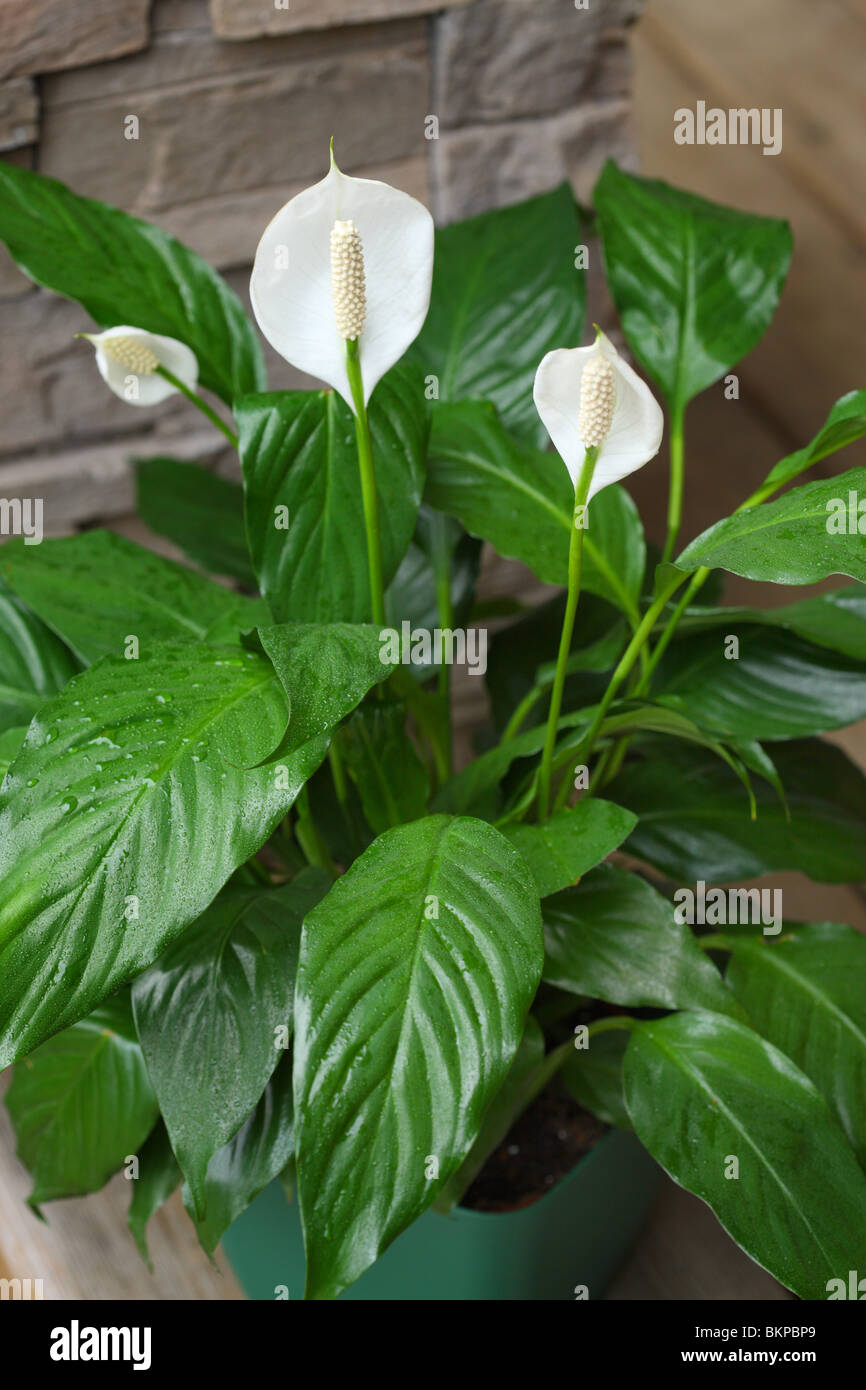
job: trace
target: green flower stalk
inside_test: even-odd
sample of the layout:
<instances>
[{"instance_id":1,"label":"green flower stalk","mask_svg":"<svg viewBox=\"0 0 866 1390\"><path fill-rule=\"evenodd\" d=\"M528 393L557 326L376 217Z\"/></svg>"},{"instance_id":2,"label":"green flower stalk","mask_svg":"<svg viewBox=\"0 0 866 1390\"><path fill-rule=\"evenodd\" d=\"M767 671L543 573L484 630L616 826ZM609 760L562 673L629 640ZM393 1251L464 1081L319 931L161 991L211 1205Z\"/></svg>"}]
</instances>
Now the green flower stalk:
<instances>
[{"instance_id":1,"label":"green flower stalk","mask_svg":"<svg viewBox=\"0 0 866 1390\"><path fill-rule=\"evenodd\" d=\"M569 550L568 573L568 596L561 634L556 670L551 695L539 784L539 820L546 820L549 811L552 762L566 676L567 663L570 650L580 593L584 531L586 522L586 501L598 455L598 446L588 446L585 452L584 463L576 484L572 529Z\"/></svg>"},{"instance_id":2,"label":"green flower stalk","mask_svg":"<svg viewBox=\"0 0 866 1390\"><path fill-rule=\"evenodd\" d=\"M356 339L348 339L346 345L347 372L356 407L355 422L367 546L372 620L382 628L385 624L384 589L377 497L371 435L367 410L363 400L363 383Z\"/></svg>"},{"instance_id":3,"label":"green flower stalk","mask_svg":"<svg viewBox=\"0 0 866 1390\"><path fill-rule=\"evenodd\" d=\"M568 593L539 776L538 814L540 822L548 819L554 753L568 661L580 593L583 541L592 497L604 487L641 467L659 451L663 428L663 414L648 387L624 361L599 329L594 343L587 348L559 349L545 355L535 375L534 397L537 410L574 483L574 509L568 561Z\"/></svg>"},{"instance_id":4,"label":"green flower stalk","mask_svg":"<svg viewBox=\"0 0 866 1390\"><path fill-rule=\"evenodd\" d=\"M672 409L670 425L670 475L667 532L661 563L666 563L672 560L682 521L683 500L685 476L684 427L684 407L678 404Z\"/></svg>"}]
</instances>

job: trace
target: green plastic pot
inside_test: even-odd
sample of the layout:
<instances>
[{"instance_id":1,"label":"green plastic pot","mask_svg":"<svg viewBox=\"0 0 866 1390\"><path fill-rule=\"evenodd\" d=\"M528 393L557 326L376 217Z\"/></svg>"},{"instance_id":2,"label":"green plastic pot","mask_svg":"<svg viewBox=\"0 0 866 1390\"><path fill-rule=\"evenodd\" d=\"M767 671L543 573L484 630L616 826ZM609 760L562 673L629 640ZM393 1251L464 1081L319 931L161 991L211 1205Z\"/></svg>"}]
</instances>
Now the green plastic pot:
<instances>
[{"instance_id":1,"label":"green plastic pot","mask_svg":"<svg viewBox=\"0 0 866 1390\"><path fill-rule=\"evenodd\" d=\"M574 1300L577 1286L586 1286L589 1298L600 1298L640 1229L656 1187L660 1170L633 1134L612 1129L557 1187L531 1206L513 1212L492 1214L457 1208L449 1217L430 1211L405 1231L341 1298L374 1301L435 1300ZM305 1263L297 1202L289 1204L279 1183L269 1186L227 1232L222 1245L248 1298L271 1301L287 1287L290 1299L303 1298Z\"/></svg>"}]
</instances>

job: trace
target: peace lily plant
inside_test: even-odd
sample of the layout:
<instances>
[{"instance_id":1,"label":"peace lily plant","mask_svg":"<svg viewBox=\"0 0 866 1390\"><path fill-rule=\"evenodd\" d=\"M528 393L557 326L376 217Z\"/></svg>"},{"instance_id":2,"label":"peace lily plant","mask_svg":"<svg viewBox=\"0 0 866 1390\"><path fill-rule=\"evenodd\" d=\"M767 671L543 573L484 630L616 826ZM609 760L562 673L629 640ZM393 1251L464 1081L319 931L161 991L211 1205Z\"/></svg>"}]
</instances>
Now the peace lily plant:
<instances>
[{"instance_id":1,"label":"peace lily plant","mask_svg":"<svg viewBox=\"0 0 866 1390\"><path fill-rule=\"evenodd\" d=\"M676 1180L708 1202L737 1243L802 1298L833 1298L866 1249L866 942L847 925L764 914L742 881L793 868L824 884L860 879L866 847L866 781L842 750L819 737L866 716L866 559L859 524L827 527L828 510L866 490L866 468L834 471L835 452L866 434L866 390L842 395L810 442L780 461L737 510L680 548L688 402L720 381L765 333L783 287L792 245L785 223L731 210L607 165L594 192L597 226L623 347L585 331L580 215L568 186L435 232L426 209L388 185L344 176L333 161L325 178L279 210L260 241L250 288L256 319L277 352L326 388L267 392L259 341L240 301L198 256L155 228L13 164L0 166L0 236L34 281L78 301L97 327L88 334L107 387L142 408L178 390L237 446L244 485L165 457L137 463L140 515L193 561L177 565L104 530L1 549L0 562L0 1066L16 1065L6 1098L36 1206L98 1189L119 1169L131 1180L130 1229L146 1257L146 1222L177 1185L207 1252L271 1180L281 1177L303 1222L308 1298L337 1297L426 1211L473 1204L513 1125L552 1096L636 1137ZM485 678L490 714L470 763L453 758L450 664L469 625L492 633ZM623 480L658 455L664 416L670 425L669 524L662 552L650 546ZM552 588L541 608L503 601L476 592L481 540ZM721 606L725 573L789 586L839 583L772 608ZM440 666L397 659L389 634L439 631ZM540 1195L518 1174L511 1206ZM688 485L708 485L697 456Z\"/></svg>"}]
</instances>

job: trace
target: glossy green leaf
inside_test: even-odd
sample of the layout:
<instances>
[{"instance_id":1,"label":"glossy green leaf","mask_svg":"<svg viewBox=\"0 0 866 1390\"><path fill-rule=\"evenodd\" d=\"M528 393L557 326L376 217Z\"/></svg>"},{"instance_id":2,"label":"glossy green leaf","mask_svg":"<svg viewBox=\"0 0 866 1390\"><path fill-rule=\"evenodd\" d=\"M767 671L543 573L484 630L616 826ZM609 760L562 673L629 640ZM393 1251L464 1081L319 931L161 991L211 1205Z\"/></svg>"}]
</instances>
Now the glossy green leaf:
<instances>
[{"instance_id":1,"label":"glossy green leaf","mask_svg":"<svg viewBox=\"0 0 866 1390\"><path fill-rule=\"evenodd\" d=\"M44 701L60 691L81 667L71 652L43 622L10 593L0 588L0 730L28 723ZM8 550L8 545L0 555L0 565Z\"/></svg>"},{"instance_id":2,"label":"glossy green leaf","mask_svg":"<svg viewBox=\"0 0 866 1390\"><path fill-rule=\"evenodd\" d=\"M326 752L326 740L316 738L282 763L253 767L277 745L287 722L287 700L269 661L239 649L166 644L135 661L105 659L81 675L39 712L0 792L0 1066L29 1051L54 1032L84 1016L116 986L143 971L179 933L203 912L232 872L261 847Z\"/></svg>"},{"instance_id":3,"label":"glossy green leaf","mask_svg":"<svg viewBox=\"0 0 866 1390\"><path fill-rule=\"evenodd\" d=\"M17 756L23 746L27 732L26 726L20 726L5 730L0 736L0 786L9 767Z\"/></svg>"},{"instance_id":4,"label":"glossy green leaf","mask_svg":"<svg viewBox=\"0 0 866 1390\"><path fill-rule=\"evenodd\" d=\"M444 783L434 795L431 805L433 810L455 814L473 814L492 820L498 816L502 802L499 786L513 764L522 758L537 757L543 748L544 738L544 727L535 727L482 753Z\"/></svg>"},{"instance_id":5,"label":"glossy green leaf","mask_svg":"<svg viewBox=\"0 0 866 1390\"><path fill-rule=\"evenodd\" d=\"M618 1030L604 1031L590 1037L586 1048L574 1048L561 1068L561 1076L573 1097L586 1109L606 1123L630 1130L632 1126L626 1109L623 1091L623 1061L629 1038L628 1031Z\"/></svg>"},{"instance_id":6,"label":"glossy green leaf","mask_svg":"<svg viewBox=\"0 0 866 1390\"><path fill-rule=\"evenodd\" d=\"M194 1223L200 1243L209 1254L213 1253L226 1230L266 1186L284 1171L294 1152L294 1143L291 1060L286 1057L276 1069L256 1107L234 1137L214 1155L209 1165L204 1189L203 1214L196 1213L188 1186L184 1184L183 1197L187 1211Z\"/></svg>"},{"instance_id":7,"label":"glossy green leaf","mask_svg":"<svg viewBox=\"0 0 866 1390\"><path fill-rule=\"evenodd\" d=\"M159 641L232 641L237 632L262 620L258 605L180 564L165 559L113 533L99 529L71 537L44 541L38 548L27 548L18 540L9 542L0 553L0 575L86 662L93 662L105 655L124 658L130 636L137 637L142 658Z\"/></svg>"},{"instance_id":8,"label":"glossy green leaf","mask_svg":"<svg viewBox=\"0 0 866 1390\"><path fill-rule=\"evenodd\" d=\"M422 332L409 355L438 380L438 399L451 402L468 396L494 402L508 427L531 443L543 445L547 437L532 403L532 386L537 365L549 349L579 345L585 309L585 274L575 267L575 251L582 238L572 189L565 183L551 192L437 230L431 306Z\"/></svg>"},{"instance_id":9,"label":"glossy green leaf","mask_svg":"<svg viewBox=\"0 0 866 1390\"><path fill-rule=\"evenodd\" d=\"M535 1097L548 1078L543 1070L545 1051L544 1035L536 1019L530 1013L527 1017L524 1034L506 1078L487 1111L477 1139L466 1158L442 1189L435 1203L436 1210L446 1215L458 1204L484 1166L487 1160L499 1146L513 1124Z\"/></svg>"},{"instance_id":10,"label":"glossy green leaf","mask_svg":"<svg viewBox=\"0 0 866 1390\"><path fill-rule=\"evenodd\" d=\"M244 482L247 535L253 564L276 621L366 621L371 613L363 508L353 413L334 391L277 392L243 399L236 408ZM402 365L389 372L372 394L369 410L377 488L384 582L390 584L411 540L422 495L428 426L422 383L416 371Z\"/></svg>"},{"instance_id":11,"label":"glossy green leaf","mask_svg":"<svg viewBox=\"0 0 866 1390\"><path fill-rule=\"evenodd\" d=\"M710 751L732 770L744 788L750 810L754 807L750 770L754 771L771 783L782 800L783 788L773 763L760 744L753 740L727 738L715 728L703 728L678 710L655 704L624 701L615 701L599 730L599 739L619 738L624 735L637 735L644 745L657 743L660 737L667 736L695 744ZM583 756L587 721L594 713L593 709L572 711L558 722L559 736L554 752L553 767L565 773L570 766L577 769Z\"/></svg>"},{"instance_id":12,"label":"glossy green leaf","mask_svg":"<svg viewBox=\"0 0 866 1390\"><path fill-rule=\"evenodd\" d=\"M694 743L711 751L732 769L745 788L751 808L752 802L752 789L748 769L753 768L770 781L780 796L782 790L772 762L755 741L726 739L723 731L710 722L708 727L703 727L685 714L680 707L659 703L651 704L623 701L604 722L601 729L606 735L639 734L668 736ZM567 739L559 746L569 746L571 740Z\"/></svg>"},{"instance_id":13,"label":"glossy green leaf","mask_svg":"<svg viewBox=\"0 0 866 1390\"><path fill-rule=\"evenodd\" d=\"M866 468L855 468L847 473L796 487L776 500L738 512L716 523L688 545L675 562L679 570L690 571L701 567L726 569L746 578L782 584L811 584L838 573L866 582L866 506L861 513L858 508L866 498Z\"/></svg>"},{"instance_id":14,"label":"glossy green leaf","mask_svg":"<svg viewBox=\"0 0 866 1390\"><path fill-rule=\"evenodd\" d=\"M772 625L788 630L815 644L846 655L866 663L866 587L859 584L850 584L814 597L773 609L727 608L720 609L700 607L689 608L678 626L678 635L690 638L693 633L721 627L729 631L744 623Z\"/></svg>"},{"instance_id":15,"label":"glossy green leaf","mask_svg":"<svg viewBox=\"0 0 866 1390\"><path fill-rule=\"evenodd\" d=\"M433 800L434 809L457 814L471 811L491 819L495 816L499 805L498 786L514 763L523 758L536 757L541 753L545 739L545 726L531 728L482 754L453 776L440 788ZM588 729L592 714L592 710L571 712L560 720L558 728L570 730L574 738L579 738Z\"/></svg>"},{"instance_id":16,"label":"glossy green leaf","mask_svg":"<svg viewBox=\"0 0 866 1390\"><path fill-rule=\"evenodd\" d=\"M783 870L799 870L819 882L858 882L866 859L866 779L839 749L815 739L775 745L774 761L786 793L791 820L772 790L756 784L757 818L750 820L748 798L730 771L698 747L668 744L653 761L628 765L605 790L611 798L634 811L640 819L627 844L628 850L679 882L698 881L721 883Z\"/></svg>"},{"instance_id":17,"label":"glossy green leaf","mask_svg":"<svg viewBox=\"0 0 866 1390\"><path fill-rule=\"evenodd\" d=\"M367 822L376 835L393 826L418 819L425 814L430 790L427 773L415 747L406 730L406 714L403 704L377 701L355 712L342 731L340 745L346 768L356 785Z\"/></svg>"},{"instance_id":18,"label":"glossy green leaf","mask_svg":"<svg viewBox=\"0 0 866 1390\"><path fill-rule=\"evenodd\" d=\"M472 819L433 816L386 832L358 859L305 920L297 982L295 1066L298 1186L307 1253L308 1298L334 1297L363 1272L405 1227L427 1208L472 1147L487 1108L507 1074L523 1033L525 1015L538 983L542 960L540 916L536 889L519 855L492 826ZM430 1172L429 1156L438 1159L438 1172Z\"/></svg>"},{"instance_id":19,"label":"glossy green leaf","mask_svg":"<svg viewBox=\"0 0 866 1390\"><path fill-rule=\"evenodd\" d=\"M712 962L703 953L689 929L675 921L673 904L637 875L604 864L588 875L577 887L569 888L543 903L546 953L543 978L549 983L579 995L586 995L625 1007L703 1008L732 1013L733 999Z\"/></svg>"},{"instance_id":20,"label":"glossy green leaf","mask_svg":"<svg viewBox=\"0 0 866 1390\"><path fill-rule=\"evenodd\" d=\"M34 1185L29 1201L33 1205L58 1198L85 1194L100 1189L144 1141L158 1118L157 1104L134 1029L127 994L109 1000L83 1020L53 1037L16 1066L6 1101L16 1134L18 1155L33 1177Z\"/></svg>"},{"instance_id":21,"label":"glossy green leaf","mask_svg":"<svg viewBox=\"0 0 866 1390\"><path fill-rule=\"evenodd\" d=\"M541 897L547 897L574 883L579 878L600 863L624 841L637 822L634 815L611 802L596 797L579 801L575 807L557 812L541 825L518 823L504 827L503 834L520 853L532 871Z\"/></svg>"},{"instance_id":22,"label":"glossy green leaf","mask_svg":"<svg viewBox=\"0 0 866 1390\"><path fill-rule=\"evenodd\" d=\"M737 211L663 183L624 172L608 160L594 193L608 281L628 342L642 366L662 388L670 405L681 406L722 376L758 343L773 317L786 276L792 249L791 230L786 222Z\"/></svg>"},{"instance_id":23,"label":"glossy green leaf","mask_svg":"<svg viewBox=\"0 0 866 1390\"><path fill-rule=\"evenodd\" d=\"M779 488L822 459L866 435L866 389L848 392L834 404L824 424L807 446L783 458L770 472L764 482Z\"/></svg>"},{"instance_id":24,"label":"glossy green leaf","mask_svg":"<svg viewBox=\"0 0 866 1390\"><path fill-rule=\"evenodd\" d=\"M235 1133L257 1103L290 1038L293 1024L294 986L303 917L327 891L331 880L324 870L311 868L278 890L225 888L194 926L185 931L133 985L136 1026L163 1119L200 1216L203 1210L205 1179L210 1159Z\"/></svg>"},{"instance_id":25,"label":"glossy green leaf","mask_svg":"<svg viewBox=\"0 0 866 1390\"><path fill-rule=\"evenodd\" d=\"M382 646L378 629L368 624L333 623L329 624L289 624L261 627L258 631L264 650L272 662L290 702L290 721L280 752L292 751L316 736L327 733L359 704L368 691L385 679L394 667L381 659Z\"/></svg>"},{"instance_id":26,"label":"glossy green leaf","mask_svg":"<svg viewBox=\"0 0 866 1390\"><path fill-rule=\"evenodd\" d=\"M158 228L103 203L78 196L60 182L5 161L0 164L0 236L19 265L36 282L81 304L101 328L127 324L185 342L197 356L201 383L229 402L243 393L263 388L264 368L257 336L239 300L219 275L196 254Z\"/></svg>"},{"instance_id":27,"label":"glossy green leaf","mask_svg":"<svg viewBox=\"0 0 866 1390\"><path fill-rule=\"evenodd\" d=\"M744 1006L754 1027L809 1076L831 1105L862 1164L866 1165L866 940L861 934L842 924L825 923L806 926L775 941L731 935L730 945L733 953L727 972L727 981Z\"/></svg>"},{"instance_id":28,"label":"glossy green leaf","mask_svg":"<svg viewBox=\"0 0 866 1390\"><path fill-rule=\"evenodd\" d=\"M668 649L657 686L657 698L703 724L740 738L777 740L807 736L851 724L866 716L866 664L816 646L789 632L761 626L730 623L721 630L692 635ZM727 656L729 637L738 639L737 656Z\"/></svg>"},{"instance_id":29,"label":"glossy green leaf","mask_svg":"<svg viewBox=\"0 0 866 1390\"><path fill-rule=\"evenodd\" d=\"M244 526L243 489L239 484L224 479L200 465L163 457L157 457L136 462L137 512L152 531L172 541L191 559L210 573L232 577L251 590L256 588L256 580L248 550Z\"/></svg>"},{"instance_id":30,"label":"glossy green leaf","mask_svg":"<svg viewBox=\"0 0 866 1390\"><path fill-rule=\"evenodd\" d=\"M556 454L521 444L508 433L490 404L466 401L438 407L432 418L426 499L432 506L458 518L470 533L489 541L501 556L522 561L545 583L566 584L574 494L566 469ZM627 493L613 485L598 494L589 508L584 541L583 589L609 600L624 611L635 612L646 560L640 516Z\"/></svg>"},{"instance_id":31,"label":"glossy green leaf","mask_svg":"<svg viewBox=\"0 0 866 1390\"><path fill-rule=\"evenodd\" d=\"M866 1241L866 1179L828 1106L810 1080L785 1055L742 1024L718 1015L687 1012L637 1026L624 1062L626 1105L639 1138L671 1176L711 1206L726 1230L747 1253L802 1299L826 1299L829 1279L846 1277L861 1263ZM728 1177L732 1158L738 1160L738 1177Z\"/></svg>"},{"instance_id":32,"label":"glossy green leaf","mask_svg":"<svg viewBox=\"0 0 866 1390\"><path fill-rule=\"evenodd\" d=\"M172 1150L165 1125L160 1121L150 1135L139 1155L139 1174L132 1184L132 1195L127 1216L127 1224L142 1258L153 1273L146 1235L147 1226L151 1218L169 1198L179 1185L182 1177L180 1169Z\"/></svg>"},{"instance_id":33,"label":"glossy green leaf","mask_svg":"<svg viewBox=\"0 0 866 1390\"><path fill-rule=\"evenodd\" d=\"M725 746L732 754L735 760L740 762L746 771L756 773L772 786L783 807L788 807L784 786L775 763L763 745L754 739L725 739ZM740 778L746 780L751 795L752 788L750 780Z\"/></svg>"},{"instance_id":34,"label":"glossy green leaf","mask_svg":"<svg viewBox=\"0 0 866 1390\"><path fill-rule=\"evenodd\" d=\"M498 744L479 756L445 782L433 798L433 809L457 814L470 813L494 820L501 812L500 784L515 764L524 759L533 759L537 764L545 739L545 724L539 724ZM554 753L554 767L563 767L581 751L581 746L595 713L595 706L568 711L558 722L558 739ZM599 731L599 738L640 726L639 714L621 715L619 703L613 704L609 718L604 721ZM658 715L668 728L674 724L685 727L689 722L674 712L659 710ZM691 724L692 735L719 753L720 747Z\"/></svg>"}]
</instances>

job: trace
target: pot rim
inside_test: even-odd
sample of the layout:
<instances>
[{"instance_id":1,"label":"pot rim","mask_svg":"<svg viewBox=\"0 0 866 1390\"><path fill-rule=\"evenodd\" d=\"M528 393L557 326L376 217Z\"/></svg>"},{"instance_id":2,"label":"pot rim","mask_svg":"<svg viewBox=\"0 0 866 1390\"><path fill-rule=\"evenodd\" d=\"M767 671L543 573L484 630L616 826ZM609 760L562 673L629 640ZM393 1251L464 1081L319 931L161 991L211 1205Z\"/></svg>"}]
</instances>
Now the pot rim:
<instances>
[{"instance_id":1,"label":"pot rim","mask_svg":"<svg viewBox=\"0 0 866 1390\"><path fill-rule=\"evenodd\" d=\"M608 1126L605 1132L589 1150L573 1166L566 1174L538 1199L524 1206L510 1210L498 1211L487 1211L463 1207L458 1204L448 1213L436 1211L435 1207L429 1208L438 1216L449 1221L487 1221L507 1218L528 1220L537 1211L567 1189L594 1158L618 1134L626 1134L631 1131L619 1130L614 1126Z\"/></svg>"}]
</instances>

